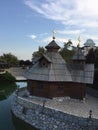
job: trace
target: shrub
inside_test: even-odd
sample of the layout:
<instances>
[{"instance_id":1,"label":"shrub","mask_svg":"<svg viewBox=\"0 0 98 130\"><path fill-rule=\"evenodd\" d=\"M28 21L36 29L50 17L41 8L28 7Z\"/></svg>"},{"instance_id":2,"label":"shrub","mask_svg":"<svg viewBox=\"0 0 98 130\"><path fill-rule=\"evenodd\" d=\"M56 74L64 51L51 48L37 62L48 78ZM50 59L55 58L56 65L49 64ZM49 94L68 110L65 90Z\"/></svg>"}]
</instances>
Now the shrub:
<instances>
[{"instance_id":1,"label":"shrub","mask_svg":"<svg viewBox=\"0 0 98 130\"><path fill-rule=\"evenodd\" d=\"M15 80L15 76L14 78L10 73L7 72L3 74L0 74L0 82L15 82L16 78Z\"/></svg>"},{"instance_id":2,"label":"shrub","mask_svg":"<svg viewBox=\"0 0 98 130\"><path fill-rule=\"evenodd\" d=\"M98 89L98 69L96 69L94 75L94 82L93 87L96 89Z\"/></svg>"}]
</instances>

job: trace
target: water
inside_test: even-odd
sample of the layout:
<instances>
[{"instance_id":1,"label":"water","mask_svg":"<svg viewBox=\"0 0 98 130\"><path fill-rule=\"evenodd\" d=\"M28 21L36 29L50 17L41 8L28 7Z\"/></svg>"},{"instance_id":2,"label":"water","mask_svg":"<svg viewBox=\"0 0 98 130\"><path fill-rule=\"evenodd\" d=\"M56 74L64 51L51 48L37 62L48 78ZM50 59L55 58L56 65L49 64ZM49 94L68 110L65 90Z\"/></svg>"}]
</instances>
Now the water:
<instances>
[{"instance_id":1,"label":"water","mask_svg":"<svg viewBox=\"0 0 98 130\"><path fill-rule=\"evenodd\" d=\"M12 89L11 87L7 87L7 90L3 89L3 91L1 91L0 98L0 130L36 130L36 129L27 124L19 119L18 119L12 114L11 109L11 103L13 99L13 93L16 89L16 87L15 87ZM26 83L17 83L19 88L20 87L26 86Z\"/></svg>"}]
</instances>

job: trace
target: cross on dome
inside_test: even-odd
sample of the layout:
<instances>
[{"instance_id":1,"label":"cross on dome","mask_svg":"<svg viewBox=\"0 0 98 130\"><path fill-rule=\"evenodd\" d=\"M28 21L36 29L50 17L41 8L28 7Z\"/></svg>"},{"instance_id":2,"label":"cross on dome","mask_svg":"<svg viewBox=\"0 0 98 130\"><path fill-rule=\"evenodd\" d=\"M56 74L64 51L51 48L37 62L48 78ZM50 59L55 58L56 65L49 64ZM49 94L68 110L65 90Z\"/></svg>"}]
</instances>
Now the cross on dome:
<instances>
[{"instance_id":1,"label":"cross on dome","mask_svg":"<svg viewBox=\"0 0 98 130\"><path fill-rule=\"evenodd\" d=\"M51 32L53 32L53 41L55 38L56 34L56 30L55 29Z\"/></svg>"}]
</instances>

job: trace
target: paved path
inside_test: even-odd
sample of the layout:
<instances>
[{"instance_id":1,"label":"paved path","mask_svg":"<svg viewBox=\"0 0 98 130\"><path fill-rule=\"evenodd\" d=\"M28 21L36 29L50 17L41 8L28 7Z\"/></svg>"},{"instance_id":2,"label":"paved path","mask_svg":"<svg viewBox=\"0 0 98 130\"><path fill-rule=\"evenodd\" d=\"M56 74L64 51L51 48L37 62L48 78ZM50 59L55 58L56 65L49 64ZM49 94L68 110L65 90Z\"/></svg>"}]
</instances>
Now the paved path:
<instances>
[{"instance_id":1,"label":"paved path","mask_svg":"<svg viewBox=\"0 0 98 130\"><path fill-rule=\"evenodd\" d=\"M22 80L26 80L25 76L24 78L24 73L28 70L21 68L23 67L13 67L6 70L13 75L16 79L16 80L21 81Z\"/></svg>"}]
</instances>

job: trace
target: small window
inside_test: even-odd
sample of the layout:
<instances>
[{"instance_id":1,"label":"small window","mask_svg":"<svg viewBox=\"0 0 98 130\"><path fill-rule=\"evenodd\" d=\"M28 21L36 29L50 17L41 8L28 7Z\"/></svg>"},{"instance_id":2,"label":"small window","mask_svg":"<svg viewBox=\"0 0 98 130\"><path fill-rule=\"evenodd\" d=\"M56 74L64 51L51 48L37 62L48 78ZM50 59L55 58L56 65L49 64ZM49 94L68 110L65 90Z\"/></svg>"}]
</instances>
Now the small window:
<instances>
[{"instance_id":1,"label":"small window","mask_svg":"<svg viewBox=\"0 0 98 130\"><path fill-rule=\"evenodd\" d=\"M48 62L44 59L42 59L41 62L41 66L44 67L48 67Z\"/></svg>"},{"instance_id":2,"label":"small window","mask_svg":"<svg viewBox=\"0 0 98 130\"><path fill-rule=\"evenodd\" d=\"M43 61L42 66L46 66L46 63L44 62Z\"/></svg>"}]
</instances>

